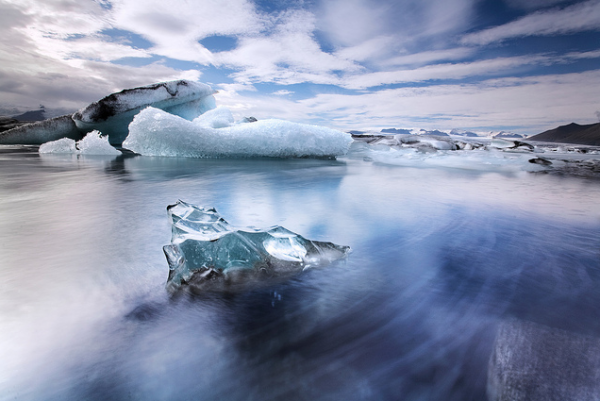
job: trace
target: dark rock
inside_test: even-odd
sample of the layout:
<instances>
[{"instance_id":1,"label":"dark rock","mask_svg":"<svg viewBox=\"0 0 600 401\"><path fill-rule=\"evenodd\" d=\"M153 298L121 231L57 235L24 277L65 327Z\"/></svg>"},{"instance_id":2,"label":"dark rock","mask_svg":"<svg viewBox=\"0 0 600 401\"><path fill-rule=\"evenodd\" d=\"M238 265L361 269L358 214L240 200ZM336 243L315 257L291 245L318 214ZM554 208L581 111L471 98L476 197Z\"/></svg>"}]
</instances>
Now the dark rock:
<instances>
[{"instance_id":1,"label":"dark rock","mask_svg":"<svg viewBox=\"0 0 600 401\"><path fill-rule=\"evenodd\" d=\"M547 166L552 165L552 162L549 160L541 157L537 157L529 160L529 163L537 164Z\"/></svg>"},{"instance_id":2,"label":"dark rock","mask_svg":"<svg viewBox=\"0 0 600 401\"><path fill-rule=\"evenodd\" d=\"M513 146L508 149L515 149L522 148L527 149L532 151L536 148L534 146L528 143L520 141L514 141L514 146Z\"/></svg>"}]
</instances>

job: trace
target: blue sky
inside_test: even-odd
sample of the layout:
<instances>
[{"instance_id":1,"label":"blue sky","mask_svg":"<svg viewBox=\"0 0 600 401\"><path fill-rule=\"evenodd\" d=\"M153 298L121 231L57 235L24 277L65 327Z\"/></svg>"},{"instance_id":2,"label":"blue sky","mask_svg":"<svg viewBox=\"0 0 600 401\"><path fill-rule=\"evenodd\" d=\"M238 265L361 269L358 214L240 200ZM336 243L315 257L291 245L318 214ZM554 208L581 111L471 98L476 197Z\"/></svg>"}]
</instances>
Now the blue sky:
<instances>
[{"instance_id":1,"label":"blue sky","mask_svg":"<svg viewBox=\"0 0 600 401\"><path fill-rule=\"evenodd\" d=\"M0 110L35 108L40 104L57 109L74 110L117 90L167 80L183 78L207 82L219 91L216 103L231 108L236 117L276 118L319 124L341 129L419 128L448 130L457 128L482 132L502 129L531 135L573 121L583 124L597 122L600 99L600 0L565 1L561 0L284 0L265 1L229 0L0 0Z\"/></svg>"}]
</instances>

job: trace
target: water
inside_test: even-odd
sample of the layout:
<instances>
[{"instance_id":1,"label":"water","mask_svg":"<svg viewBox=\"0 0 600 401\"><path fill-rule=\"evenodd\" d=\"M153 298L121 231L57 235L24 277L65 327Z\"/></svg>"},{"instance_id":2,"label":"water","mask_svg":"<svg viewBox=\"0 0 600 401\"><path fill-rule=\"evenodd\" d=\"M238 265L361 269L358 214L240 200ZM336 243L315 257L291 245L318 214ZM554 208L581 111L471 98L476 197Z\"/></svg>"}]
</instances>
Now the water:
<instances>
[{"instance_id":1,"label":"water","mask_svg":"<svg viewBox=\"0 0 600 401\"><path fill-rule=\"evenodd\" d=\"M600 345L600 291L600 181L526 173L481 173L456 169L392 167L356 160L216 160L38 155L35 148L5 146L0 149L0 400L470 400L501 399L502 394L529 389L528 398L557 384L574 394L550 367L568 359L571 378L599 373ZM266 227L279 224L310 239L352 246L348 260L322 269L313 269L282 283L235 295L169 296L165 289L168 267L161 248L171 240L165 207L179 199L202 206L214 206L232 225ZM593 381L576 388L599 394ZM554 338L551 346L536 339Z\"/></svg>"}]
</instances>

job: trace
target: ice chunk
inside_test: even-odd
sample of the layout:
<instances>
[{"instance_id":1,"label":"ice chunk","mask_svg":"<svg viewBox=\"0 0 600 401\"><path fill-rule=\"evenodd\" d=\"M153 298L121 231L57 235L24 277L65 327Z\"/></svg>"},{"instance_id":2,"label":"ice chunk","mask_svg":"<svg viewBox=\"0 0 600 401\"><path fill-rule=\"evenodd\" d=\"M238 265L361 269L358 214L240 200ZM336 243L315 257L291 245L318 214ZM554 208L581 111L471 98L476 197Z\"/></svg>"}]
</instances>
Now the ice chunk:
<instances>
[{"instance_id":1,"label":"ice chunk","mask_svg":"<svg viewBox=\"0 0 600 401\"><path fill-rule=\"evenodd\" d=\"M77 128L70 115L66 115L46 120L20 126L0 133L0 144L29 144L38 145L49 141L53 141L62 138L80 139L84 136Z\"/></svg>"},{"instance_id":2,"label":"ice chunk","mask_svg":"<svg viewBox=\"0 0 600 401\"><path fill-rule=\"evenodd\" d=\"M72 154L77 153L76 143L73 139L67 138L63 138L58 140L45 143L41 145L39 149L39 153L44 154L52 153L63 154Z\"/></svg>"},{"instance_id":3,"label":"ice chunk","mask_svg":"<svg viewBox=\"0 0 600 401\"><path fill-rule=\"evenodd\" d=\"M110 145L106 136L102 136L99 131L92 131L85 136L84 138L77 142L69 138L63 138L59 140L45 143L40 146L39 153L45 154L52 153L61 153L96 155L113 155L117 156L122 153Z\"/></svg>"},{"instance_id":4,"label":"ice chunk","mask_svg":"<svg viewBox=\"0 0 600 401\"><path fill-rule=\"evenodd\" d=\"M350 248L327 242L310 241L280 226L275 226L265 230L251 229L235 229L212 208L204 208L179 201L167 208L172 227L172 243L163 248L170 269L167 286L170 290L176 290L183 285L188 285L197 290L234 290L261 281L289 276L310 267L324 266L343 258L350 252Z\"/></svg>"},{"instance_id":5,"label":"ice chunk","mask_svg":"<svg viewBox=\"0 0 600 401\"><path fill-rule=\"evenodd\" d=\"M328 128L279 120L262 120L247 124L237 124L214 129L216 121L224 121L225 111L219 110L205 118L197 119L191 122L158 109L150 107L140 112L129 126L129 135L122 145L139 154L151 156L176 156L205 158L230 157L323 157L342 155L347 152L352 141L350 134Z\"/></svg>"},{"instance_id":6,"label":"ice chunk","mask_svg":"<svg viewBox=\"0 0 600 401\"><path fill-rule=\"evenodd\" d=\"M165 82L131 89L126 89L120 92L112 94L76 112L72 117L78 129L83 132L88 132L95 129L107 134L111 144L120 145L127 136L129 124L140 110L150 105L191 121L203 113L216 107L213 95L215 92L209 85L185 80Z\"/></svg>"}]
</instances>

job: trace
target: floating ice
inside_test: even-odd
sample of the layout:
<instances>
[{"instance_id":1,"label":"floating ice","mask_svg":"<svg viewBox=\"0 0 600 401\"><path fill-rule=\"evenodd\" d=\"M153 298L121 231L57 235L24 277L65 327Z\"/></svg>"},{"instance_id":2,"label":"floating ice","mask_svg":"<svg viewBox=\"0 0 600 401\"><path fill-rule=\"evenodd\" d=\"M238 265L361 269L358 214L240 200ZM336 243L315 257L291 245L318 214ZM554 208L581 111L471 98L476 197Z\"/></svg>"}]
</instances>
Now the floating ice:
<instances>
[{"instance_id":1,"label":"floating ice","mask_svg":"<svg viewBox=\"0 0 600 401\"><path fill-rule=\"evenodd\" d=\"M190 81L180 80L155 84L121 91L110 95L76 112L72 117L79 130L83 132L88 132L94 129L99 130L108 135L111 144L120 145L128 134L128 126L138 112L149 105L188 120L192 120L207 111L216 107L213 95L215 91L208 85Z\"/></svg>"},{"instance_id":2,"label":"floating ice","mask_svg":"<svg viewBox=\"0 0 600 401\"><path fill-rule=\"evenodd\" d=\"M65 154L107 155L119 155L122 153L110 145L106 136L102 136L99 131L93 131L89 133L82 139L76 142L69 138L63 138L55 141L47 142L41 145L39 149L39 153L46 154L50 153Z\"/></svg>"},{"instance_id":3,"label":"floating ice","mask_svg":"<svg viewBox=\"0 0 600 401\"><path fill-rule=\"evenodd\" d=\"M122 146L142 155L157 156L213 158L220 157L327 157L346 154L352 141L350 134L328 128L279 120L265 120L242 124L234 124L229 111L223 107L201 116L191 122L161 110L150 107L140 112L129 126L129 135Z\"/></svg>"},{"instance_id":4,"label":"floating ice","mask_svg":"<svg viewBox=\"0 0 600 401\"><path fill-rule=\"evenodd\" d=\"M20 126L0 133L0 144L32 144L36 145L62 138L80 139L84 136L77 128L70 115L66 115L46 120Z\"/></svg>"},{"instance_id":5,"label":"floating ice","mask_svg":"<svg viewBox=\"0 0 600 401\"><path fill-rule=\"evenodd\" d=\"M355 140L348 155L352 159L360 158L364 160L384 164L408 167L443 167L482 171L516 172L521 171L547 171L550 165L555 169L562 166L554 162L549 164L536 161L531 163L533 153L542 153L547 154L543 149L521 141L511 140L476 138L456 138L422 135L399 135L392 136L379 136L375 135L361 136L354 136Z\"/></svg>"},{"instance_id":6,"label":"floating ice","mask_svg":"<svg viewBox=\"0 0 600 401\"><path fill-rule=\"evenodd\" d=\"M172 227L172 243L163 247L170 268L167 286L170 290L175 290L186 284L197 290L234 290L254 282L288 276L310 267L324 266L343 258L349 253L350 248L327 242L310 241L280 226L276 226L263 230L249 228L242 230L233 228L212 208L203 208L180 201L167 208Z\"/></svg>"},{"instance_id":7,"label":"floating ice","mask_svg":"<svg viewBox=\"0 0 600 401\"><path fill-rule=\"evenodd\" d=\"M205 112L215 108L214 90L206 84L183 80L176 80L130 89L126 89L108 96L87 106L72 115L66 115L14 128L0 133L0 144L40 144L66 137L77 140L82 138L87 133L97 129L108 136L111 144L120 145L128 134L128 125L140 110L150 105L186 119L191 120Z\"/></svg>"}]
</instances>

